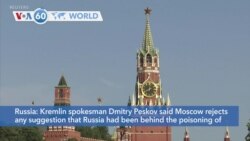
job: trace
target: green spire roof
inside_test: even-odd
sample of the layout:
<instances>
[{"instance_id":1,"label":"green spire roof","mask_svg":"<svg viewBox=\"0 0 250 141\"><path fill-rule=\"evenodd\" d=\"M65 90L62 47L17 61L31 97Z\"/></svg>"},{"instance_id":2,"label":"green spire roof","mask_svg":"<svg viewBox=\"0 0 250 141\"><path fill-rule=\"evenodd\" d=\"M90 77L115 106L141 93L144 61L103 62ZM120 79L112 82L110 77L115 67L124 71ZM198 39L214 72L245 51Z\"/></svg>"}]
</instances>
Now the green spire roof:
<instances>
[{"instance_id":1,"label":"green spire roof","mask_svg":"<svg viewBox=\"0 0 250 141\"><path fill-rule=\"evenodd\" d=\"M128 106L131 106L131 99L129 95Z\"/></svg>"},{"instance_id":2,"label":"green spire roof","mask_svg":"<svg viewBox=\"0 0 250 141\"><path fill-rule=\"evenodd\" d=\"M67 87L67 84L65 79L63 75L62 75L58 84L58 86L62 86L60 87L64 86L62 87Z\"/></svg>"},{"instance_id":3,"label":"green spire roof","mask_svg":"<svg viewBox=\"0 0 250 141\"><path fill-rule=\"evenodd\" d=\"M144 38L143 39L141 52L144 54L148 53L152 55L155 55L156 51L154 47L154 45L151 31L150 26L149 18L151 11L151 9L147 8L146 10L145 8L146 20L146 25L144 34Z\"/></svg>"}]
</instances>

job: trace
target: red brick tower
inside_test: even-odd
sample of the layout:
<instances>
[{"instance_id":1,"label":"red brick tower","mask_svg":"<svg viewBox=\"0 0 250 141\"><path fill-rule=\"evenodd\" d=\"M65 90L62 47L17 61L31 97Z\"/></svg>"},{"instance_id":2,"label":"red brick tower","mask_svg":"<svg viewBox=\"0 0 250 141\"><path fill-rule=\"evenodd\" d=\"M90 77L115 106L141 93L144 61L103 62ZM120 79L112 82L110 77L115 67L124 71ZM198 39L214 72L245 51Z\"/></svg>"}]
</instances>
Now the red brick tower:
<instances>
[{"instance_id":1,"label":"red brick tower","mask_svg":"<svg viewBox=\"0 0 250 141\"><path fill-rule=\"evenodd\" d=\"M44 137L45 141L66 141L69 139L74 138L80 141L80 132L76 131L74 126L49 126L47 130L44 134ZM55 87L55 95L54 106L70 106L70 87L68 87L65 79L64 76L61 76L58 86Z\"/></svg>"},{"instance_id":2,"label":"red brick tower","mask_svg":"<svg viewBox=\"0 0 250 141\"><path fill-rule=\"evenodd\" d=\"M58 84L59 85L55 87L55 95L54 106L70 106L70 87L68 87L65 79L64 76L61 76L60 80Z\"/></svg>"},{"instance_id":3,"label":"red brick tower","mask_svg":"<svg viewBox=\"0 0 250 141\"><path fill-rule=\"evenodd\" d=\"M162 89L160 77L160 73L159 68L160 68L159 59L159 51L154 47L153 40L151 32L149 19L151 11L148 7L145 11L146 19L146 24L144 36L142 44L142 47L138 49L137 56L137 75L135 89L135 93L129 101L128 105L135 106L141 106L145 105L154 106L170 105L170 100L168 95L167 102L162 95ZM129 141L171 141L171 136L172 134L171 127L161 126L163 127L151 127L153 126L147 127L143 126L141 127L138 126L134 127L119 128L117 131L117 139L118 141L126 139Z\"/></svg>"},{"instance_id":4,"label":"red brick tower","mask_svg":"<svg viewBox=\"0 0 250 141\"><path fill-rule=\"evenodd\" d=\"M189 133L187 128L185 128L184 139L184 141L190 141Z\"/></svg>"},{"instance_id":5,"label":"red brick tower","mask_svg":"<svg viewBox=\"0 0 250 141\"><path fill-rule=\"evenodd\" d=\"M227 126L225 135L224 140L225 141L230 141L229 130Z\"/></svg>"}]
</instances>

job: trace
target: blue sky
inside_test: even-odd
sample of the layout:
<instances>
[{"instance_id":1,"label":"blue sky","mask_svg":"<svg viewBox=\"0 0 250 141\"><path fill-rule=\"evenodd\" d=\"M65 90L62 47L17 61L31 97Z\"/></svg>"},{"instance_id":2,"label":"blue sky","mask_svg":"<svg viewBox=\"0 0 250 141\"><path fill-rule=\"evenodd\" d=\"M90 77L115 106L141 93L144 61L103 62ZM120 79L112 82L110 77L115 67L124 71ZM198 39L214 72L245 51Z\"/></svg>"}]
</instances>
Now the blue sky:
<instances>
[{"instance_id":1,"label":"blue sky","mask_svg":"<svg viewBox=\"0 0 250 141\"><path fill-rule=\"evenodd\" d=\"M143 9L149 7L153 10L150 18L151 28L155 45L160 51L160 69L164 96L170 93L172 105L240 105L240 126L230 128L232 140L243 140L247 133L246 123L250 117L250 54L250 1L246 0L213 0L201 1L196 0L136 1L129 0L125 1L117 0L100 1L96 0L57 1L41 0L36 1L30 0L16 0L12 1L1 1L0 22L0 105L30 105L33 99L37 105L53 105L54 88L57 84L62 73L71 87L72 95L72 105L97 105L97 97L103 97L103 105L126 105L128 97L133 93L136 79L136 51L141 46L145 25L145 17ZM101 11L104 21L100 22L64 23L55 22L38 25L34 23L21 23L15 22L10 7L14 5L26 5L31 10L41 7L51 11L62 10L96 10ZM223 140L225 130L224 127L190 127L191 141L206 140ZM173 127L173 140L182 140L185 128L179 127Z\"/></svg>"}]
</instances>

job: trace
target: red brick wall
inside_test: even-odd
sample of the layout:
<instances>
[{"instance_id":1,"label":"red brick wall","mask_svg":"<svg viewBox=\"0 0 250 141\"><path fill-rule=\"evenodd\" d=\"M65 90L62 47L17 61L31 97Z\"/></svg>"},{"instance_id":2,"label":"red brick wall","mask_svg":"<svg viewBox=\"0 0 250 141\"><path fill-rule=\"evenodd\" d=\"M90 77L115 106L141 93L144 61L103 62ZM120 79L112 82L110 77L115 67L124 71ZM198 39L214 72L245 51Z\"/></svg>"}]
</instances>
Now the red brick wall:
<instances>
[{"instance_id":1,"label":"red brick wall","mask_svg":"<svg viewBox=\"0 0 250 141\"><path fill-rule=\"evenodd\" d=\"M122 140L127 139L129 141L171 141L172 139L172 134L171 127L148 127L144 126L146 127L136 127L126 128L126 133L123 137ZM117 137L116 141L120 141L121 140L120 135L120 131L121 131L118 127L117 132Z\"/></svg>"},{"instance_id":2,"label":"red brick wall","mask_svg":"<svg viewBox=\"0 0 250 141\"><path fill-rule=\"evenodd\" d=\"M74 138L75 138L79 141L80 141L80 132L74 131L46 131L44 134L45 141L65 141L63 140L67 141L67 139Z\"/></svg>"}]
</instances>

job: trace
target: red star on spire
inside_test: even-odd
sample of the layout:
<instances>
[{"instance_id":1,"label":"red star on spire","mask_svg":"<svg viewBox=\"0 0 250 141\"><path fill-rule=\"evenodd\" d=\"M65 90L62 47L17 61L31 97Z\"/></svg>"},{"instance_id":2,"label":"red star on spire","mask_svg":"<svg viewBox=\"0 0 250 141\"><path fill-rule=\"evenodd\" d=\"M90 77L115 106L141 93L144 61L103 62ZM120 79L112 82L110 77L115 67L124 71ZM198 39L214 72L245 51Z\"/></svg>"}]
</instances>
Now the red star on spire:
<instances>
[{"instance_id":1,"label":"red star on spire","mask_svg":"<svg viewBox=\"0 0 250 141\"><path fill-rule=\"evenodd\" d=\"M102 102L102 98L100 97L98 97L97 100L100 105Z\"/></svg>"},{"instance_id":2,"label":"red star on spire","mask_svg":"<svg viewBox=\"0 0 250 141\"><path fill-rule=\"evenodd\" d=\"M152 10L151 9L147 7L148 8L144 9L146 16L148 14L149 16Z\"/></svg>"}]
</instances>

